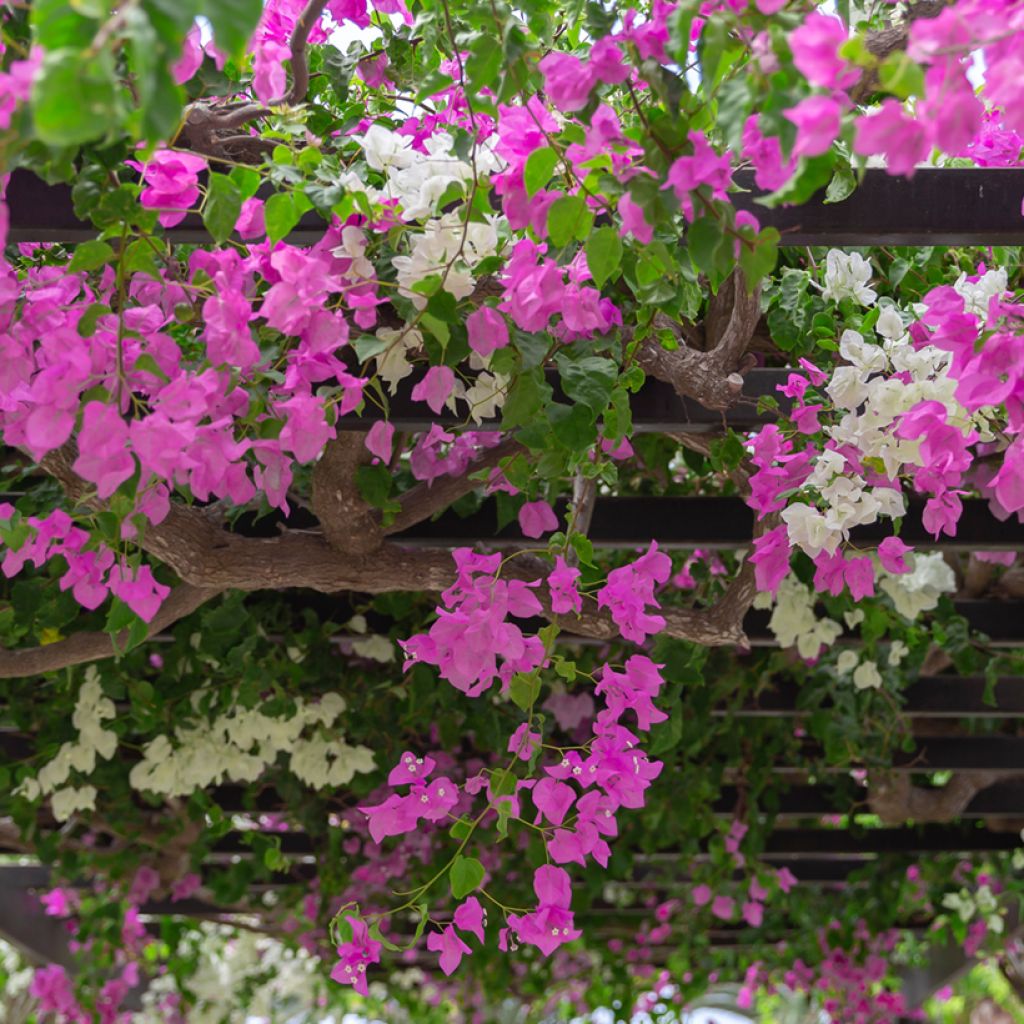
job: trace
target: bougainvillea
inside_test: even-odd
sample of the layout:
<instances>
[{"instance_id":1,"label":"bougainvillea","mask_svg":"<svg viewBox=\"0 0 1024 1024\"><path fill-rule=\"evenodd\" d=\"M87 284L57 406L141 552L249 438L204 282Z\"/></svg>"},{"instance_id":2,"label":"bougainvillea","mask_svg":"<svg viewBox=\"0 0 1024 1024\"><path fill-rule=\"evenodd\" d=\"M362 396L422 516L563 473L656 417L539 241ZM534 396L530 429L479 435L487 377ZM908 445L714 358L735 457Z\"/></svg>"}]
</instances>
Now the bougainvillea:
<instances>
[{"instance_id":1,"label":"bougainvillea","mask_svg":"<svg viewBox=\"0 0 1024 1024\"><path fill-rule=\"evenodd\" d=\"M6 232L43 212L2 206L0 425L3 435L0 840L50 866L40 912L64 922L78 973L50 964L18 988L57 1021L212 1020L354 1006L397 1020L487 1019L511 992L536 1016L688 1005L719 980L739 982L741 1008L798 992L832 1020L866 1024L907 1014L898 972L952 937L972 955L997 943L1019 884L1020 853L866 860L833 903L768 853L787 767L827 785L844 819L808 813L819 827L951 820L991 778L894 779L887 769L908 732L899 706L910 682L949 666L993 680L1021 666L968 629L950 597L1021 593L1014 553L940 554L900 537L911 512L935 541L954 536L968 503L1002 519L1024 513L1024 314L1018 248L795 248L763 219L773 206L848 198L865 170L912 177L920 166L1020 167L1024 133L1024 8L1010 0L818 6L796 0L481 4L443 0L199 0L113 4L34 0L1 13L0 166L10 197L33 173L64 190L88 233L54 241ZM596 499L613 496L733 498L746 504L754 528L740 551L598 550L587 536ZM634 430L632 398L652 381L722 417L707 433ZM471 546L402 539L440 514L484 517L512 540ZM799 718L740 717L739 711L774 678L799 682ZM788 366L786 381L737 427L749 372ZM777 646L750 649L743 619L762 608Z\"/></svg>"}]
</instances>

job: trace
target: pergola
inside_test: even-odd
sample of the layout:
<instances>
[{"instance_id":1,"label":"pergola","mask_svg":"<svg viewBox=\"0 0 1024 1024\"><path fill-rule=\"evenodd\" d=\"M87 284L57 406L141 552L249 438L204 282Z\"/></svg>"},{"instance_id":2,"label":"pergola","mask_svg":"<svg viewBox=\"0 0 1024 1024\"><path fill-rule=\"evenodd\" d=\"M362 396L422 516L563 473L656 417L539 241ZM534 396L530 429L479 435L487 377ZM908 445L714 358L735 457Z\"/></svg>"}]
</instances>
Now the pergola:
<instances>
[{"instance_id":1,"label":"pergola","mask_svg":"<svg viewBox=\"0 0 1024 1024\"><path fill-rule=\"evenodd\" d=\"M791 765L776 765L789 784L780 799L778 826L766 850L767 863L787 866L801 883L841 891L851 873L880 857L925 857L939 851L973 853L1016 849L1024 812L1024 678L1002 678L992 688L985 678L940 674L920 678L907 692L903 713L910 721L916 744L898 755L891 768L901 774L945 771L973 773L983 783L966 801L955 823L866 829L851 823L857 806L837 801L830 787L795 774ZM850 198L831 204L819 196L801 207L767 209L757 204L754 190L733 196L737 207L755 212L762 224L778 228L784 246L835 246L1024 245L1024 170L921 169L909 180L870 170ZM596 547L631 550L655 539L664 549L735 548L749 543L754 514L739 498L598 498L588 534ZM670 386L650 379L633 399L632 412L637 432L701 434L726 424L738 430L754 428L772 415L759 411L758 398L774 394L786 370L755 369L745 378L743 403L725 416L679 398ZM0 934L36 962L72 963L63 927L43 915L31 891L47 884L49 871L38 863L0 866ZM68 187L47 185L26 172L15 172L7 189L11 242L75 242L94 237L95 229L75 218ZM956 537L935 542L921 524L920 508L911 508L901 536L915 547L951 551L1024 550L1024 523L993 518L985 501L967 501ZM394 537L402 543L447 548L469 545L515 546L524 543L514 529L494 530L495 512L486 506L466 518L449 511ZM964 599L956 610L995 647L1024 647L1024 602ZM958 950L934 952L929 967L906 976L908 1002L917 1005L969 964ZM780 679L740 714L798 719L805 713L797 685ZM456 422L446 413L427 419L422 404L410 399L415 379L404 381L389 418L399 429L414 431ZM636 866L635 887L669 892L683 880L670 855L652 855ZM311 840L300 831L281 834L281 850L291 863L277 876L281 885L311 876ZM253 806L244 804L240 787L222 786L210 794L226 813L267 813L284 809L283 797L264 789ZM220 918L224 909L196 900L150 902L142 912ZM0 749L4 760L16 760L32 750L32 738L13 731L0 708ZM192 214L167 232L170 242L198 242L206 238L199 216ZM323 233L324 220L312 213L305 215L288 241L311 244ZM744 624L752 645L772 645L766 613L753 611ZM210 864L252 853L236 833L221 839ZM255 536L270 536L282 520L270 517L236 527ZM379 416L369 404L363 413L340 420L341 429L364 429ZM728 815L736 803L736 787L724 789L715 812ZM739 929L724 926L712 933L715 944L737 943ZM310 514L298 509L286 522L291 527L316 526ZM855 539L878 541L882 531L870 527L854 534ZM845 815L849 827L824 826L823 817ZM0 853L19 853L0 833ZM971 726L983 718L989 731L980 737ZM1014 919L1006 933L1010 940L1020 931ZM295 597L314 606L321 596ZM609 921L627 912L609 907ZM588 639L567 637L565 643L586 643Z\"/></svg>"}]
</instances>

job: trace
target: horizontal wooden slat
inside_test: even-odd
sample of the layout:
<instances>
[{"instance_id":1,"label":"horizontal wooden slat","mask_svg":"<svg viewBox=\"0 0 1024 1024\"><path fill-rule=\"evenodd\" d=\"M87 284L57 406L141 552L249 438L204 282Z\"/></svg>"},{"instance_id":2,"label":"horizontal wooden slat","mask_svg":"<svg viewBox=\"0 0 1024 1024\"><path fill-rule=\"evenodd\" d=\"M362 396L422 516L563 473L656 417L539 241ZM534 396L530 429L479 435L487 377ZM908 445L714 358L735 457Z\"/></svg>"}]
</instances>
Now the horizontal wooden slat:
<instances>
[{"instance_id":1,"label":"horizontal wooden slat","mask_svg":"<svg viewBox=\"0 0 1024 1024\"><path fill-rule=\"evenodd\" d=\"M825 204L823 190L801 206L770 209L757 202L759 195L750 172L738 172L734 178L740 190L731 197L737 207L754 213L761 225L779 229L783 245L865 246L986 245L1024 245L1024 223L1020 216L1020 197L1024 190L1024 171L1017 168L934 168L918 170L912 178L894 177L879 169L867 170L859 187L843 203ZM15 170L7 187L11 241L74 242L95 238L96 230L75 217L69 185L48 185L29 171ZM314 210L304 215L287 240L294 244L313 244L322 237L326 222ZM173 241L187 243L210 241L199 215L193 213L165 232Z\"/></svg>"}]
</instances>

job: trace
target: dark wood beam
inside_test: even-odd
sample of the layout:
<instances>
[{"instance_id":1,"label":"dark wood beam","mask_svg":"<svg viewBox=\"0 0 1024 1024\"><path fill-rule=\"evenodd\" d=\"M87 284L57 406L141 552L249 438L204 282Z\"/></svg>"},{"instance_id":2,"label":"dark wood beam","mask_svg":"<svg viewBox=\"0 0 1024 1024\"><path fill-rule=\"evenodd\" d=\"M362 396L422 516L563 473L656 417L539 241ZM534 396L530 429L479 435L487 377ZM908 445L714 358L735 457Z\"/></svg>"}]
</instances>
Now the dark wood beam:
<instances>
[{"instance_id":1,"label":"dark wood beam","mask_svg":"<svg viewBox=\"0 0 1024 1024\"><path fill-rule=\"evenodd\" d=\"M778 228L784 245L856 246L997 245L1024 245L1024 222L1020 215L1020 197L1024 192L1024 170L1013 168L931 168L918 170L911 179L891 176L883 170L868 170L856 191L842 203L826 204L823 190L801 206L768 208L757 202L764 194L756 191L750 171L735 174L738 190L731 196L736 207L753 212L762 225ZM21 169L13 172L7 191L11 242L78 242L96 237L95 229L75 216L70 187L63 184L48 185L32 173ZM303 216L287 241L296 244L312 244L322 237L327 222L313 210ZM185 243L209 242L209 237L198 214L191 214L165 234L173 241Z\"/></svg>"}]
</instances>

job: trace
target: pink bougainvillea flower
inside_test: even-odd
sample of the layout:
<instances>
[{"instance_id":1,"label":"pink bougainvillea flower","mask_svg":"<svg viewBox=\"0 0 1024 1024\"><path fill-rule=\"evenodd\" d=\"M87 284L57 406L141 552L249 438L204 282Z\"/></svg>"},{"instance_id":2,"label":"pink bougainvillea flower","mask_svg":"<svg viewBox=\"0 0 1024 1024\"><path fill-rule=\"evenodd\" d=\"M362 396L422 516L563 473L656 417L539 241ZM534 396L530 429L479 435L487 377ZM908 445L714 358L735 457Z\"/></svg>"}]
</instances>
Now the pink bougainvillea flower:
<instances>
[{"instance_id":1,"label":"pink bougainvillea flower","mask_svg":"<svg viewBox=\"0 0 1024 1024\"><path fill-rule=\"evenodd\" d=\"M406 833L414 829L417 821L416 810L407 796L392 794L383 803L359 808L367 817L370 834L374 842L379 844L387 837Z\"/></svg>"},{"instance_id":2,"label":"pink bougainvillea flower","mask_svg":"<svg viewBox=\"0 0 1024 1024\"><path fill-rule=\"evenodd\" d=\"M620 44L610 37L598 38L591 47L588 59L588 69L594 76L597 81L609 84L620 84L626 81L630 73L630 67L623 58Z\"/></svg>"},{"instance_id":3,"label":"pink bougainvillea flower","mask_svg":"<svg viewBox=\"0 0 1024 1024\"><path fill-rule=\"evenodd\" d=\"M239 216L236 222L235 229L242 239L248 240L260 238L266 234L265 219L265 205L263 200L255 197L251 197L243 201Z\"/></svg>"},{"instance_id":4,"label":"pink bougainvillea flower","mask_svg":"<svg viewBox=\"0 0 1024 1024\"><path fill-rule=\"evenodd\" d=\"M172 902L184 900L194 895L201 887L202 881L200 876L193 872L185 875L174 884L171 891L170 898Z\"/></svg>"},{"instance_id":5,"label":"pink bougainvillea flower","mask_svg":"<svg viewBox=\"0 0 1024 1024\"><path fill-rule=\"evenodd\" d=\"M689 140L694 150L692 155L680 157L671 165L664 188L671 187L682 204L684 213L688 219L693 220L693 209L689 193L704 185L710 186L714 199L727 200L727 190L731 184L731 161L728 153L718 155L702 132L690 131Z\"/></svg>"},{"instance_id":6,"label":"pink bougainvillea flower","mask_svg":"<svg viewBox=\"0 0 1024 1024\"><path fill-rule=\"evenodd\" d=\"M754 552L748 557L755 566L755 581L757 590L775 595L781 582L789 574L791 549L785 525L774 528L754 539Z\"/></svg>"},{"instance_id":7,"label":"pink bougainvillea flower","mask_svg":"<svg viewBox=\"0 0 1024 1024\"><path fill-rule=\"evenodd\" d=\"M549 53L539 62L538 67L544 77L544 91L553 104L564 113L571 113L584 107L587 103L595 82L594 72L579 59L571 55L555 51Z\"/></svg>"},{"instance_id":8,"label":"pink bougainvillea flower","mask_svg":"<svg viewBox=\"0 0 1024 1024\"><path fill-rule=\"evenodd\" d=\"M618 720L627 709L636 713L638 729L648 732L652 725L667 719L667 715L654 706L652 698L660 692L664 682L660 672L661 665L657 665L644 655L633 655L626 662L622 673L615 672L608 664L602 666L594 693L605 698L606 710L599 713L599 717L610 715Z\"/></svg>"},{"instance_id":9,"label":"pink bougainvillea flower","mask_svg":"<svg viewBox=\"0 0 1024 1024\"><path fill-rule=\"evenodd\" d=\"M144 186L139 199L144 207L162 210L157 220L165 227L171 227L183 221L186 211L197 203L199 196L198 175L208 169L206 159L195 154L159 148L143 166L131 161L132 166L141 169Z\"/></svg>"},{"instance_id":10,"label":"pink bougainvillea flower","mask_svg":"<svg viewBox=\"0 0 1024 1024\"><path fill-rule=\"evenodd\" d=\"M956 536L957 524L962 513L962 502L957 492L947 491L941 494L931 498L926 502L922 515L923 526L937 539L943 532L949 536Z\"/></svg>"},{"instance_id":11,"label":"pink bougainvillea flower","mask_svg":"<svg viewBox=\"0 0 1024 1024\"><path fill-rule=\"evenodd\" d=\"M829 89L846 88L853 84L859 76L859 71L848 67L843 59L839 57L839 49L847 40L848 35L846 27L838 18L813 11L798 28L788 36L795 65L812 85Z\"/></svg>"},{"instance_id":12,"label":"pink bougainvillea flower","mask_svg":"<svg viewBox=\"0 0 1024 1024\"><path fill-rule=\"evenodd\" d=\"M561 945L579 938L582 932L574 927L573 913L569 910L571 899L571 884L569 875L564 869L549 865L543 865L536 870L534 876L534 888L538 901L537 910L525 915L509 914L508 919L509 927L521 942L536 946L545 955L550 955Z\"/></svg>"},{"instance_id":13,"label":"pink bougainvillea flower","mask_svg":"<svg viewBox=\"0 0 1024 1024\"><path fill-rule=\"evenodd\" d=\"M932 142L947 153L954 154L966 148L982 129L984 108L976 94L959 59L947 57L938 61L929 68L925 77L925 100L918 107L918 119L925 124Z\"/></svg>"},{"instance_id":14,"label":"pink bougainvillea flower","mask_svg":"<svg viewBox=\"0 0 1024 1024\"><path fill-rule=\"evenodd\" d=\"M793 156L784 161L780 139L773 136L765 136L761 133L759 115L750 115L745 123L742 138L742 154L754 164L755 180L758 187L771 191L778 189L792 176L796 169L797 161Z\"/></svg>"},{"instance_id":15,"label":"pink bougainvillea flower","mask_svg":"<svg viewBox=\"0 0 1024 1024\"><path fill-rule=\"evenodd\" d=\"M368 967L380 962L381 943L369 937L367 924L359 918L348 916L346 920L351 928L352 939L338 946L337 951L340 960L331 970L331 978L338 983L351 985L361 995L368 995L366 972Z\"/></svg>"},{"instance_id":16,"label":"pink bougainvillea flower","mask_svg":"<svg viewBox=\"0 0 1024 1024\"><path fill-rule=\"evenodd\" d=\"M97 401L91 401L84 406L82 424L78 437L79 454L73 468L82 478L96 485L97 498L108 499L119 486L135 472L136 464L129 450L128 427L113 405Z\"/></svg>"},{"instance_id":17,"label":"pink bougainvillea flower","mask_svg":"<svg viewBox=\"0 0 1024 1024\"><path fill-rule=\"evenodd\" d=\"M784 867L777 870L776 879L778 885L783 893L788 893L798 883L798 879L793 875L789 868Z\"/></svg>"},{"instance_id":18,"label":"pink bougainvillea flower","mask_svg":"<svg viewBox=\"0 0 1024 1024\"><path fill-rule=\"evenodd\" d=\"M745 901L742 906L742 915L745 922L752 927L760 927L762 923L764 907L761 902L753 901Z\"/></svg>"},{"instance_id":19,"label":"pink bougainvillea flower","mask_svg":"<svg viewBox=\"0 0 1024 1024\"><path fill-rule=\"evenodd\" d=\"M582 609L582 599L577 589L576 582L581 574L580 570L567 564L563 556L559 555L556 559L555 568L548 576L547 581L551 598L552 610L557 614L564 614L572 612L580 613Z\"/></svg>"},{"instance_id":20,"label":"pink bougainvillea flower","mask_svg":"<svg viewBox=\"0 0 1024 1024\"><path fill-rule=\"evenodd\" d=\"M891 536L884 539L878 546L878 555L883 568L890 573L901 574L909 571L910 567L905 556L913 550L896 536Z\"/></svg>"},{"instance_id":21,"label":"pink bougainvillea flower","mask_svg":"<svg viewBox=\"0 0 1024 1024\"><path fill-rule=\"evenodd\" d=\"M643 208L633 199L629 192L624 192L618 203L618 210L621 220L620 233L624 235L628 233L633 235L641 244L650 244L653 239L653 228L646 220Z\"/></svg>"},{"instance_id":22,"label":"pink bougainvillea flower","mask_svg":"<svg viewBox=\"0 0 1024 1024\"><path fill-rule=\"evenodd\" d=\"M440 953L439 965L445 975L450 975L458 968L463 956L471 954L471 949L457 934L453 925L448 925L440 932L431 932L427 939L427 948L432 951Z\"/></svg>"},{"instance_id":23,"label":"pink bougainvillea flower","mask_svg":"<svg viewBox=\"0 0 1024 1024\"><path fill-rule=\"evenodd\" d=\"M558 528L558 519L550 504L542 500L525 503L519 510L518 517L520 528L524 536L531 538L539 538L545 533L553 531Z\"/></svg>"},{"instance_id":24,"label":"pink bougainvillea flower","mask_svg":"<svg viewBox=\"0 0 1024 1024\"><path fill-rule=\"evenodd\" d=\"M508 345L509 335L506 319L496 309L486 306L481 306L472 312L466 319L469 347L480 356L487 357L495 351Z\"/></svg>"},{"instance_id":25,"label":"pink bougainvillea flower","mask_svg":"<svg viewBox=\"0 0 1024 1024\"><path fill-rule=\"evenodd\" d=\"M647 605L659 606L655 594L655 585L666 582L671 571L671 559L657 550L657 543L652 541L649 550L632 564L614 569L608 575L606 584L597 593L598 607L607 607L624 638L641 643L646 636L657 632L664 628L666 622L662 616L649 614L646 610Z\"/></svg>"},{"instance_id":26,"label":"pink bougainvillea flower","mask_svg":"<svg viewBox=\"0 0 1024 1024\"><path fill-rule=\"evenodd\" d=\"M534 752L539 746L541 742L541 734L530 730L528 722L524 722L513 732L507 747L508 752L515 754L522 761L530 761Z\"/></svg>"},{"instance_id":27,"label":"pink bougainvillea flower","mask_svg":"<svg viewBox=\"0 0 1024 1024\"><path fill-rule=\"evenodd\" d=\"M475 935L482 944L485 940L484 927L486 921L486 913L476 896L471 896L456 908L453 919L455 926L461 930Z\"/></svg>"},{"instance_id":28,"label":"pink bougainvillea flower","mask_svg":"<svg viewBox=\"0 0 1024 1024\"><path fill-rule=\"evenodd\" d=\"M784 112L784 116L797 127L797 137L793 149L793 155L797 157L811 157L826 153L840 132L842 108L838 102L829 96L821 95L814 95L804 99L794 107Z\"/></svg>"},{"instance_id":29,"label":"pink bougainvillea flower","mask_svg":"<svg viewBox=\"0 0 1024 1024\"><path fill-rule=\"evenodd\" d=\"M387 780L389 785L394 786L406 784L421 783L429 776L436 766L436 762L431 757L418 757L411 752L407 751L401 755L398 763L391 771Z\"/></svg>"},{"instance_id":30,"label":"pink bougainvillea flower","mask_svg":"<svg viewBox=\"0 0 1024 1024\"><path fill-rule=\"evenodd\" d=\"M327 442L336 436L336 428L327 422L324 400L312 394L297 394L286 401L276 403L275 412L283 416L285 423L278 437L278 441L282 450L293 454L299 463L312 462L322 451Z\"/></svg>"},{"instance_id":31,"label":"pink bougainvillea flower","mask_svg":"<svg viewBox=\"0 0 1024 1024\"><path fill-rule=\"evenodd\" d=\"M917 164L927 156L929 145L925 128L919 121L907 115L900 102L891 98L883 101L876 113L857 117L854 151L863 156L882 155L886 160L886 168L890 174L912 175Z\"/></svg>"},{"instance_id":32,"label":"pink bougainvillea flower","mask_svg":"<svg viewBox=\"0 0 1024 1024\"><path fill-rule=\"evenodd\" d=\"M78 894L74 889L63 887L57 887L41 895L40 900L44 907L46 916L61 917L68 917L74 912L79 902Z\"/></svg>"},{"instance_id":33,"label":"pink bougainvillea flower","mask_svg":"<svg viewBox=\"0 0 1024 1024\"><path fill-rule=\"evenodd\" d=\"M734 917L735 911L735 901L730 897L722 895L718 895L714 899L712 903L711 911L714 916L722 920L730 920Z\"/></svg>"},{"instance_id":34,"label":"pink bougainvillea flower","mask_svg":"<svg viewBox=\"0 0 1024 1024\"><path fill-rule=\"evenodd\" d=\"M706 885L702 884L697 886L693 889L691 894L694 904L699 907L707 905L711 900L713 895L711 889Z\"/></svg>"},{"instance_id":35,"label":"pink bougainvillea flower","mask_svg":"<svg viewBox=\"0 0 1024 1024\"><path fill-rule=\"evenodd\" d=\"M561 825L575 799L575 792L569 785L550 778L542 778L534 786L531 793L534 804L539 812L553 825Z\"/></svg>"},{"instance_id":36,"label":"pink bougainvillea flower","mask_svg":"<svg viewBox=\"0 0 1024 1024\"><path fill-rule=\"evenodd\" d=\"M425 401L435 415L439 415L452 392L455 381L454 371L451 367L443 366L433 366L427 372L423 379L412 389L411 396L414 401Z\"/></svg>"},{"instance_id":37,"label":"pink bougainvillea flower","mask_svg":"<svg viewBox=\"0 0 1024 1024\"><path fill-rule=\"evenodd\" d=\"M156 582L149 565L141 565L134 572L121 563L111 566L108 581L111 592L126 604L137 615L146 622L152 621L164 599L170 592L170 587Z\"/></svg>"},{"instance_id":38,"label":"pink bougainvillea flower","mask_svg":"<svg viewBox=\"0 0 1024 1024\"><path fill-rule=\"evenodd\" d=\"M1018 435L1005 451L1002 465L992 481L995 496L1002 508L1011 513L1024 509L1024 435Z\"/></svg>"},{"instance_id":39,"label":"pink bougainvillea flower","mask_svg":"<svg viewBox=\"0 0 1024 1024\"><path fill-rule=\"evenodd\" d=\"M385 464L389 463L392 455L393 438L395 429L393 424L385 421L376 421L368 432L365 441L365 445L368 451Z\"/></svg>"},{"instance_id":40,"label":"pink bougainvillea flower","mask_svg":"<svg viewBox=\"0 0 1024 1024\"><path fill-rule=\"evenodd\" d=\"M187 33L183 42L182 57L171 67L171 73L175 82L180 85L189 81L199 69L204 59L204 53L199 25L194 23Z\"/></svg>"}]
</instances>

